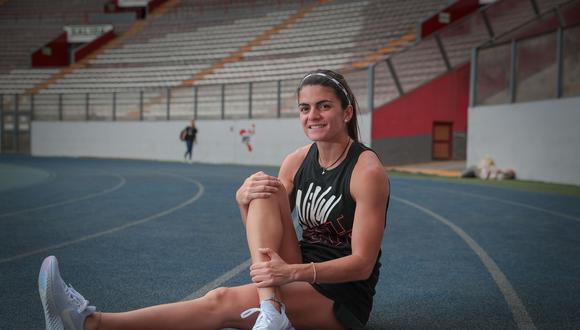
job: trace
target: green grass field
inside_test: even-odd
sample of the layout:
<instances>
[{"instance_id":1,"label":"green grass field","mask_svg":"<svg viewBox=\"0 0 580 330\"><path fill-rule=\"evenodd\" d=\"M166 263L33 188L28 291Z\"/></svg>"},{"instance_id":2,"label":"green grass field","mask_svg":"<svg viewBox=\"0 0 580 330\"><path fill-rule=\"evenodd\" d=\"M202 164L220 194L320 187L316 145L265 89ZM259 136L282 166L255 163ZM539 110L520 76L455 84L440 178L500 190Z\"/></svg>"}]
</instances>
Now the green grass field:
<instances>
[{"instance_id":1,"label":"green grass field","mask_svg":"<svg viewBox=\"0 0 580 330\"><path fill-rule=\"evenodd\" d=\"M580 197L580 186L550 183L534 181L514 180L505 180L501 181L495 180L482 180L475 178L453 178L422 174L415 174L404 172L390 170L388 175L395 177L410 177L420 179L426 179L451 182L462 184L472 184L492 186L502 188L515 189L536 192L541 192L550 193Z\"/></svg>"}]
</instances>

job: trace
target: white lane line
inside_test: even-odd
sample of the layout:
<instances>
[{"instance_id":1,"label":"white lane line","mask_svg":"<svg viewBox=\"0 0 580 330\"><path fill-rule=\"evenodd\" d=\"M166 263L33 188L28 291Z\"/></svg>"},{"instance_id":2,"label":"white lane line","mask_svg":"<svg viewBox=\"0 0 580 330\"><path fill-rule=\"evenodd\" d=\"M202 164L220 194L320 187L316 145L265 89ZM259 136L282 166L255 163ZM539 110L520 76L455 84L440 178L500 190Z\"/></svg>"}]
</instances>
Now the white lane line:
<instances>
[{"instance_id":1,"label":"white lane line","mask_svg":"<svg viewBox=\"0 0 580 330\"><path fill-rule=\"evenodd\" d=\"M12 261L34 255L48 252L49 251L65 247L86 241L121 231L128 228L148 222L167 215L180 209L198 200L204 194L204 186L199 182L193 179L179 177L193 183L198 186L198 190L195 195L182 203L166 210L144 218L127 223L123 225L89 235L84 236L77 239L71 240L23 253L16 255L0 259L0 264Z\"/></svg>"},{"instance_id":2,"label":"white lane line","mask_svg":"<svg viewBox=\"0 0 580 330\"><path fill-rule=\"evenodd\" d=\"M126 184L126 180L123 176L116 174L111 174L111 176L114 176L120 179L120 182L116 185L114 187L108 188L99 192L93 193L87 195L58 202L37 207L25 209L20 210L6 213L0 214L0 218L2 218L19 214L42 210L54 207L70 204L110 193L115 191L119 189Z\"/></svg>"},{"instance_id":3,"label":"white lane line","mask_svg":"<svg viewBox=\"0 0 580 330\"><path fill-rule=\"evenodd\" d=\"M556 216L576 221L580 222L580 217L576 217L571 215L543 208L527 204L518 202L501 199L475 193L461 192L448 189L438 188L425 188L427 189L444 191L464 195L490 200L511 205L517 206L534 210L550 214Z\"/></svg>"},{"instance_id":4,"label":"white lane line","mask_svg":"<svg viewBox=\"0 0 580 330\"><path fill-rule=\"evenodd\" d=\"M207 283L198 290L183 298L182 301L192 300L203 296L210 291L216 288L221 286L232 278L236 276L243 271L249 268L251 264L251 258L250 258L223 274L217 278ZM295 230L298 230L299 223L298 223L296 218L293 222Z\"/></svg>"},{"instance_id":5,"label":"white lane line","mask_svg":"<svg viewBox=\"0 0 580 330\"><path fill-rule=\"evenodd\" d=\"M457 235L461 237L476 254L482 262L490 274L503 295L512 312L513 317L517 324L519 329L536 329L536 328L521 300L513 287L505 275L494 261L478 243L459 227L443 217L428 209L405 199L392 196L395 200L415 208L438 220L452 229Z\"/></svg>"},{"instance_id":6,"label":"white lane line","mask_svg":"<svg viewBox=\"0 0 580 330\"><path fill-rule=\"evenodd\" d=\"M201 297L213 289L223 285L223 284L243 271L248 269L251 263L251 259L247 259L247 260L228 271L212 281L208 282L202 287L196 291L182 299L182 301L191 300Z\"/></svg>"}]
</instances>

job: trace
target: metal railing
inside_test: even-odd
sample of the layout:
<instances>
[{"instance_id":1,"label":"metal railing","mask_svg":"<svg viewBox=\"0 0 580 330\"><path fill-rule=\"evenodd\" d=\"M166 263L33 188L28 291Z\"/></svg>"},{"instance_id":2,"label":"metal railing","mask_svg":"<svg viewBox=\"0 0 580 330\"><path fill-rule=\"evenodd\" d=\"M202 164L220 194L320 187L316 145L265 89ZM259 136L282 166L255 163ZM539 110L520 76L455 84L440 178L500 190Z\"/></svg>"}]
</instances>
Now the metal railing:
<instances>
[{"instance_id":1,"label":"metal railing","mask_svg":"<svg viewBox=\"0 0 580 330\"><path fill-rule=\"evenodd\" d=\"M548 13L539 19L530 31L519 31L524 37L509 39L475 48L472 52L472 59L470 95L470 106L490 105L541 100L575 96L580 96L580 37L580 25L565 26L578 18L567 15L567 9L578 11L580 1L571 1L568 5ZM533 32L541 28L540 33ZM566 16L571 20L566 22ZM513 35L517 35L515 30Z\"/></svg>"},{"instance_id":2,"label":"metal railing","mask_svg":"<svg viewBox=\"0 0 580 330\"><path fill-rule=\"evenodd\" d=\"M266 82L250 82L243 84L230 84L197 86L186 88L165 88L141 90L122 90L114 92L39 94L27 95L4 95L3 113L20 112L30 112L33 120L102 120L106 121L127 120L173 120L197 118L217 118L215 119L266 117L278 117L286 115L291 112L285 102L294 93L295 81L280 81Z\"/></svg>"},{"instance_id":3,"label":"metal railing","mask_svg":"<svg viewBox=\"0 0 580 330\"><path fill-rule=\"evenodd\" d=\"M134 120L188 120L192 118L212 119L284 117L297 115L295 90L299 79L281 80L215 85L202 85L185 88L164 88L140 90L121 90L113 92L50 94L50 90L34 95L4 95L0 110L5 123L12 121L21 113L34 120L96 120L111 121ZM488 6L474 14L469 15L403 50L386 57L365 69L345 72L346 77L357 98L362 113L367 113L379 105L385 104L407 93L442 74L469 62L472 49L513 30L518 26L538 17L538 0L504 0ZM485 61L484 47L479 47L477 61ZM563 79L563 95L567 95L566 86L570 85ZM471 91L481 97L486 93ZM478 79L483 79L484 75L480 74ZM501 48L492 48L502 52Z\"/></svg>"}]
</instances>

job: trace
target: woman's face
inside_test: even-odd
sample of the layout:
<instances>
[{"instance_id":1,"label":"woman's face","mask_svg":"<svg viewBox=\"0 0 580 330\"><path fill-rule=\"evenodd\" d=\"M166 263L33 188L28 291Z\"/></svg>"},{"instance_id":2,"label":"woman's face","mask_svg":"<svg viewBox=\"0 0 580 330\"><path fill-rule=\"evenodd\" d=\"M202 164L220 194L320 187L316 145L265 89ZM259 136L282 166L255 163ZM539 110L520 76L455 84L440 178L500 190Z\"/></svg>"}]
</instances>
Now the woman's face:
<instances>
[{"instance_id":1,"label":"woman's face","mask_svg":"<svg viewBox=\"0 0 580 330\"><path fill-rule=\"evenodd\" d=\"M300 115L300 120L306 136L313 141L323 141L327 142L338 141L344 141L344 135L348 134L346 126L346 122L350 119L352 112L352 107L350 106L345 110L342 109L341 101L336 95L333 89L319 85L306 85L300 91L298 97L298 104Z\"/></svg>"}]
</instances>

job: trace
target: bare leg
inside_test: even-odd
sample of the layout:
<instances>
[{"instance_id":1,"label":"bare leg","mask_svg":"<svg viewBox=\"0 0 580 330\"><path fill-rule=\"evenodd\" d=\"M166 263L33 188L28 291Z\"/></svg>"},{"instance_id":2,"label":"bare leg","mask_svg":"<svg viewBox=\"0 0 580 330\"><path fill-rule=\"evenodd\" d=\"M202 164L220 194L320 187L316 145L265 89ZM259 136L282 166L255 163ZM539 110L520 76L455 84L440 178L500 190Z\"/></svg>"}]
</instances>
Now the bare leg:
<instances>
[{"instance_id":1,"label":"bare leg","mask_svg":"<svg viewBox=\"0 0 580 330\"><path fill-rule=\"evenodd\" d=\"M229 288L219 288L211 291L203 297L194 300L154 306L128 312L118 313L96 313L87 318L85 322L85 329L89 330L98 329L140 329L144 330L151 329L220 329L228 327L233 327L242 329L251 328L256 318L241 319L240 314L249 307L255 306L259 303L256 288L252 283L244 286Z\"/></svg>"},{"instance_id":2,"label":"bare leg","mask_svg":"<svg viewBox=\"0 0 580 330\"><path fill-rule=\"evenodd\" d=\"M285 261L290 263L301 262L296 235L292 223L287 195L283 188L269 198L252 200L249 206L246 223L246 233L250 252L253 264L254 262L269 261L268 257L262 254L257 250L260 248L270 248L278 253ZM258 294L260 301L276 296L280 298L280 290L276 287L270 287L266 288L258 288Z\"/></svg>"},{"instance_id":3,"label":"bare leg","mask_svg":"<svg viewBox=\"0 0 580 330\"><path fill-rule=\"evenodd\" d=\"M143 330L154 329L187 329L192 330L201 329L205 330L229 328L242 329L251 329L258 315L245 319L240 318L240 313L250 307L255 306L259 303L256 287L252 284L230 288L219 288L210 292L205 296L195 300L155 306L122 313L102 313L90 316L85 323L85 329L90 330L99 329L139 329ZM303 282L294 282L280 288L284 297L287 313L293 325L299 329L315 329L319 330L330 329L335 330L344 329L336 320L332 310L333 302L313 289L310 284Z\"/></svg>"},{"instance_id":4,"label":"bare leg","mask_svg":"<svg viewBox=\"0 0 580 330\"><path fill-rule=\"evenodd\" d=\"M269 298L275 293L280 297L281 290L283 295L288 291L277 288L266 288L258 290L252 283L244 286L229 288L219 288L196 300L160 305L122 313L98 313L91 316L85 321L85 329L203 329L218 329L229 327L244 329L253 327L256 316L241 320L240 313L249 308L257 306L261 300ZM287 194L283 188L268 199L259 199L252 201L249 207L246 225L248 244L253 261L263 260L264 256L259 253L257 249L261 247L269 247L277 251L284 260L290 263L300 263L302 260L295 231L292 222ZM326 309L331 311L332 302L318 293L308 283L299 283L297 287L303 287L300 298L290 298L291 305L300 305L300 309L287 307L297 316L302 313L302 308L306 305L303 300L310 294L317 298L310 300L317 305L309 305L313 309L319 309L321 304L331 306ZM323 316L333 318L332 314L322 313ZM312 317L307 312L307 319Z\"/></svg>"}]
</instances>

